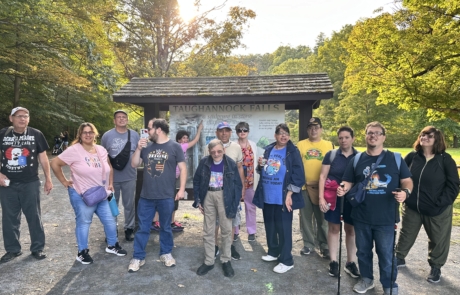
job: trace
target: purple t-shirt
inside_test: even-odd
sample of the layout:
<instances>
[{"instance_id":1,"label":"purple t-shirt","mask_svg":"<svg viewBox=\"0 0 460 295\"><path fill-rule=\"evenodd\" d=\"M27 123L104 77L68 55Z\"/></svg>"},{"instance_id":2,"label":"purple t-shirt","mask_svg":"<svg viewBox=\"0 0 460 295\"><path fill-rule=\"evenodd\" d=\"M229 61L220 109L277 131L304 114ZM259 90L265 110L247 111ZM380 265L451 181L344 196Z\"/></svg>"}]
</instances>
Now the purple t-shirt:
<instances>
[{"instance_id":1,"label":"purple t-shirt","mask_svg":"<svg viewBox=\"0 0 460 295\"><path fill-rule=\"evenodd\" d=\"M223 171L224 167L223 160L218 164L216 164L212 163L210 168L211 170L211 174L209 183L209 187L223 187Z\"/></svg>"}]
</instances>

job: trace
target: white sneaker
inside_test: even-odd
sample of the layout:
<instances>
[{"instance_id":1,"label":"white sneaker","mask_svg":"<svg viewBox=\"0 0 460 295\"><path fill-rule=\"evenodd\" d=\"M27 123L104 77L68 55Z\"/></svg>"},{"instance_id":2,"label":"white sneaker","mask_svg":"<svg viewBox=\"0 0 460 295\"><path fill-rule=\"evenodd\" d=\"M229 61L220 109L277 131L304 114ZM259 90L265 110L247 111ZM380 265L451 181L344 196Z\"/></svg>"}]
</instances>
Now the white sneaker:
<instances>
[{"instance_id":1,"label":"white sneaker","mask_svg":"<svg viewBox=\"0 0 460 295\"><path fill-rule=\"evenodd\" d=\"M164 254L160 256L160 260L165 266L170 267L174 267L176 263L175 259L173 257L169 252L168 254Z\"/></svg>"},{"instance_id":2,"label":"white sneaker","mask_svg":"<svg viewBox=\"0 0 460 295\"><path fill-rule=\"evenodd\" d=\"M145 260L141 260L133 258L134 259L131 259L128 270L130 273L138 271L140 267L144 265L145 264Z\"/></svg>"},{"instance_id":3,"label":"white sneaker","mask_svg":"<svg viewBox=\"0 0 460 295\"><path fill-rule=\"evenodd\" d=\"M277 273L284 273L288 271L294 267L294 265L290 266L287 266L282 263L279 263L278 265L274 267L273 271Z\"/></svg>"},{"instance_id":4,"label":"white sneaker","mask_svg":"<svg viewBox=\"0 0 460 295\"><path fill-rule=\"evenodd\" d=\"M271 261L275 261L279 258L275 257L274 257L270 255L265 255L267 256L262 256L262 260L270 262Z\"/></svg>"}]
</instances>

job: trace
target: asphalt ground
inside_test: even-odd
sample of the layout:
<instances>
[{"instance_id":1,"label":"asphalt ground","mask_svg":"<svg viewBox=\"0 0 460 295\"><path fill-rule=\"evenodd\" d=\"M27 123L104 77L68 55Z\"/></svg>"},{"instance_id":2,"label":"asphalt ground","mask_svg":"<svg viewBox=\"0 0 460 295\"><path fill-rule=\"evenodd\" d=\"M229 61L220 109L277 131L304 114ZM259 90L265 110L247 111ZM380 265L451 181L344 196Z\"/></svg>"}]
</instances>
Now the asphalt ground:
<instances>
[{"instance_id":1,"label":"asphalt ground","mask_svg":"<svg viewBox=\"0 0 460 295\"><path fill-rule=\"evenodd\" d=\"M284 274L277 274L272 271L277 262L263 262L260 257L266 253L265 233L261 210L257 210L257 222L258 230L255 242L248 242L243 216L239 241L233 243L243 259L231 262L236 274L233 278L224 278L220 260L216 260L215 268L204 276L196 276L196 270L204 262L204 252L202 236L202 217L198 210L192 207L192 201L181 201L176 219L183 223L185 230L174 234L175 246L172 254L176 260L176 266L171 268L165 267L159 260L159 234L152 231L147 248L146 264L136 273L128 273L128 265L133 253L133 242L125 242L123 229L119 227L120 243L128 252L128 256L120 257L106 253L103 228L96 216L90 230L89 247L94 263L89 265L83 265L76 261L77 247L74 233L75 217L66 191L53 175L53 183L55 187L49 196L42 194L42 217L46 235L46 259L39 261L29 254L30 240L26 219L22 218L20 238L24 254L7 263L0 264L0 294L257 294L337 294L337 278L333 278L328 275L328 260L321 258L316 252L302 257L299 252L303 245L299 231L298 212L294 212L293 237L293 252L296 267ZM448 260L442 271L441 282L437 284L427 283L426 278L430 269L427 260L427 237L422 229L414 246L406 259L407 267L400 270L398 277L399 294L460 294L460 229L454 226L452 233L451 247ZM352 291L352 287L357 281L342 271L340 294L357 294ZM383 289L379 282L378 261L374 254L375 289L369 291L365 294L383 294ZM2 236L0 234L0 256L5 253ZM346 260L346 251L342 251L342 266ZM123 214L119 218L119 222L123 225ZM68 169L64 170L68 176Z\"/></svg>"}]
</instances>

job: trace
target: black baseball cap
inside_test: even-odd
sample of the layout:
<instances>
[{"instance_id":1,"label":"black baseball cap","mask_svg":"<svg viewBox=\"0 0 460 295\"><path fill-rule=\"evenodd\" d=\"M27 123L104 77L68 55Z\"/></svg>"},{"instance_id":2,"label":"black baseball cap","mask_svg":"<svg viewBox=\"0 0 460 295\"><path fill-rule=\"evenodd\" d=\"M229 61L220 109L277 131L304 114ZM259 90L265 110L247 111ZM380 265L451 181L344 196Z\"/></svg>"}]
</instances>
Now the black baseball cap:
<instances>
[{"instance_id":1,"label":"black baseball cap","mask_svg":"<svg viewBox=\"0 0 460 295\"><path fill-rule=\"evenodd\" d=\"M307 127L311 125L318 125L322 128L321 120L320 119L316 117L312 117L309 121L309 124L308 122Z\"/></svg>"}]
</instances>

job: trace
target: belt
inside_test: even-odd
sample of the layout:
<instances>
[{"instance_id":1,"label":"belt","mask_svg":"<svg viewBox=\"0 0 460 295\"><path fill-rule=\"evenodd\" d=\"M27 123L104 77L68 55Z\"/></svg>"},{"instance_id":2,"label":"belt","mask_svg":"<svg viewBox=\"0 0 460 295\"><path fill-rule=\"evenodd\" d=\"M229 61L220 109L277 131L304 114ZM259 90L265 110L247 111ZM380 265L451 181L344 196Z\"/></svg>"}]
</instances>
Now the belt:
<instances>
[{"instance_id":1,"label":"belt","mask_svg":"<svg viewBox=\"0 0 460 295\"><path fill-rule=\"evenodd\" d=\"M208 191L222 191L223 189L223 187L208 187Z\"/></svg>"}]
</instances>

